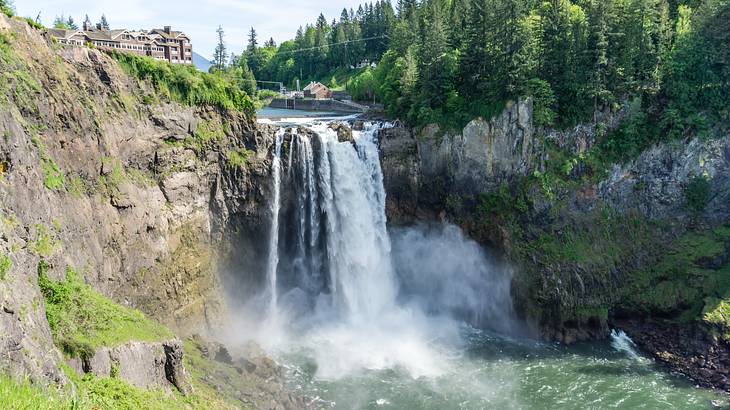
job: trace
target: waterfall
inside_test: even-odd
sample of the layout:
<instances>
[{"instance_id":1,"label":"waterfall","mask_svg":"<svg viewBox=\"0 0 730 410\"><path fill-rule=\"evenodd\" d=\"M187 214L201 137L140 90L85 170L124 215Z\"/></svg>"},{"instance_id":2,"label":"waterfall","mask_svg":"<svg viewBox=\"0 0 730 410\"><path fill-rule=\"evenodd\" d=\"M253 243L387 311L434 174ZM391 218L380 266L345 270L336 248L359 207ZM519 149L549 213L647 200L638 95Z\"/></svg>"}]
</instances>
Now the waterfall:
<instances>
[{"instance_id":1,"label":"waterfall","mask_svg":"<svg viewBox=\"0 0 730 410\"><path fill-rule=\"evenodd\" d=\"M333 313L357 320L373 317L394 304L396 291L390 257L390 244L386 227L385 211L385 195L375 137L380 126L372 125L362 132L353 131L355 143L339 142L336 133L323 123L316 123L311 126L311 132L290 132L288 136L281 130L277 135L275 154L272 164L273 190L271 235L268 267L269 305L273 312L282 303L299 312L305 306L331 309ZM286 161L282 157L282 146L285 140L290 141ZM287 178L281 179L282 166L286 166ZM281 209L282 196L286 197L287 209Z\"/></svg>"},{"instance_id":2,"label":"waterfall","mask_svg":"<svg viewBox=\"0 0 730 410\"><path fill-rule=\"evenodd\" d=\"M277 283L277 270L279 262L279 254L278 250L279 236L279 213L281 205L281 150L285 129L280 129L276 135L275 150L272 162L273 190L273 199L271 203L272 222L271 227L268 260L267 282L269 297L269 314L275 317L277 313L278 296Z\"/></svg>"},{"instance_id":3,"label":"waterfall","mask_svg":"<svg viewBox=\"0 0 730 410\"><path fill-rule=\"evenodd\" d=\"M341 141L328 123L315 121L304 127L277 132L272 166L273 186L272 214L267 272L266 313L271 320L265 320L264 342L275 340L285 344L295 340L307 349L317 363L317 376L336 379L356 369L377 369L402 367L415 377L442 374L448 361L440 349L459 345L461 317L473 324L492 322L497 330L510 330L513 316L509 294L509 276L492 265L476 243L469 242L455 226L433 231L388 231L385 209L386 196L378 149L377 133L388 124L366 124L362 131L353 131L353 141Z\"/></svg>"}]
</instances>

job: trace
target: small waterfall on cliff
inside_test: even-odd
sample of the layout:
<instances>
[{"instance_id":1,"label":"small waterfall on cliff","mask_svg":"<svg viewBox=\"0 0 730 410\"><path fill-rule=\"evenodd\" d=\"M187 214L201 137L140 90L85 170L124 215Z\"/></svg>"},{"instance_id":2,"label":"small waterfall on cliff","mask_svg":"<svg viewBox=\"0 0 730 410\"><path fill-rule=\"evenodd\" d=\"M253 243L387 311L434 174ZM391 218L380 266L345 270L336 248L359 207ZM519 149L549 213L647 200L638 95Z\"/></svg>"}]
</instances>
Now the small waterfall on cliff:
<instances>
[{"instance_id":1,"label":"small waterfall on cliff","mask_svg":"<svg viewBox=\"0 0 730 410\"><path fill-rule=\"evenodd\" d=\"M277 313L278 296L277 285L277 269L279 261L278 245L279 215L281 204L280 196L281 188L281 148L284 134L284 130L282 129L276 133L275 151L272 163L273 189L273 199L271 203L272 223L270 234L267 279L269 298L269 314L275 317Z\"/></svg>"}]
</instances>

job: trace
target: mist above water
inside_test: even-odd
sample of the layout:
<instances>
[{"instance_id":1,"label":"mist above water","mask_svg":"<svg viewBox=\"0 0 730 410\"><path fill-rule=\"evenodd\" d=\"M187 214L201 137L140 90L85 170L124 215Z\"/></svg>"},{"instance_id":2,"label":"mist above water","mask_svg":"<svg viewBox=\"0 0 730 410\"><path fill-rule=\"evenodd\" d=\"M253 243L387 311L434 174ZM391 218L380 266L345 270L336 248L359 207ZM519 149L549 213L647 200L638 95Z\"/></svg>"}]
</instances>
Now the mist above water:
<instances>
[{"instance_id":1,"label":"mist above water","mask_svg":"<svg viewBox=\"0 0 730 410\"><path fill-rule=\"evenodd\" d=\"M465 237L457 227L449 225L425 226L387 230L384 192L376 135L383 124L367 124L363 131L353 131L354 142L339 142L336 132L323 122L312 122L307 128L282 130L277 134L272 169L271 231L266 273L253 297L241 304L247 323L237 326L246 337L254 336L272 351L302 353L315 360L318 378L333 380L366 370L399 369L414 377L439 375L449 370L451 356L463 345L459 329L466 324L510 332L516 328L509 291L509 271L496 267L477 244Z\"/></svg>"},{"instance_id":2,"label":"mist above water","mask_svg":"<svg viewBox=\"0 0 730 410\"><path fill-rule=\"evenodd\" d=\"M235 341L256 340L285 365L291 386L308 396L318 407L420 409L534 408L635 407L665 408L671 402L678 408L704 408L716 397L652 368L652 361L636 359L637 352L626 336L616 333L612 344L586 344L568 348L521 338L521 323L515 319L510 296L511 271L499 263L454 225L438 224L386 229L384 190L375 136L380 125L370 124L363 132L354 132L355 142L338 142L337 135L322 122L278 133L272 172L271 235L248 239L269 245L269 252L242 250L243 255L259 254L258 268L240 271L241 286L249 292L236 299L236 323L231 327Z\"/></svg>"},{"instance_id":3,"label":"mist above water","mask_svg":"<svg viewBox=\"0 0 730 410\"><path fill-rule=\"evenodd\" d=\"M399 300L406 304L411 304L432 315L445 315L463 320L474 326L511 334L522 332L523 328L515 315L510 294L511 272L507 267L492 260L476 242L466 237L458 226L441 223L411 227L391 229L392 257L401 288Z\"/></svg>"}]
</instances>

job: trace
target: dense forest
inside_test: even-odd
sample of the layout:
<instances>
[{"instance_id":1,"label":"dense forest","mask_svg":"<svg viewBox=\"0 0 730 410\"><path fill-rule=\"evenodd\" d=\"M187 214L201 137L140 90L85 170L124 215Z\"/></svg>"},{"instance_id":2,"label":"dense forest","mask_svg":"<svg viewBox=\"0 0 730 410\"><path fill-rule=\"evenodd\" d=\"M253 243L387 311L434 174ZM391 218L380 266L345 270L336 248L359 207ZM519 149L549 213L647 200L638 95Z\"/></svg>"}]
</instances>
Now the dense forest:
<instances>
[{"instance_id":1,"label":"dense forest","mask_svg":"<svg viewBox=\"0 0 730 410\"><path fill-rule=\"evenodd\" d=\"M707 132L720 118L727 118L730 99L730 8L728 0L573 0L400 0L394 8L388 0L362 5L356 10L343 10L339 20L329 23L322 14L315 24L298 29L295 39L276 46L271 39L260 47L253 28L239 64L248 66L257 78L294 84L296 79L309 80L316 79L337 87L341 78L356 99L382 102L389 113L417 126L434 122L457 128L476 116L489 116L499 110L507 100L522 96L534 97L537 123L546 126L567 126L592 119L596 112L631 104L635 108L629 129L648 141L658 135L679 136ZM361 62L377 62L377 68L353 69ZM629 145L642 141L624 141Z\"/></svg>"}]
</instances>

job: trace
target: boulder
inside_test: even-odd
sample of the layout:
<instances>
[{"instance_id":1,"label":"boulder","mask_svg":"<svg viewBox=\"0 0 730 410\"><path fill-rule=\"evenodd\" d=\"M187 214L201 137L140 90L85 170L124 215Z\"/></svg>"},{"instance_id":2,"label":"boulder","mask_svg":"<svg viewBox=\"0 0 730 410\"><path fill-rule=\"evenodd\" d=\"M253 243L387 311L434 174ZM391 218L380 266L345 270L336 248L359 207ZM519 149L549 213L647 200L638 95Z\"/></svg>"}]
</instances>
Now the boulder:
<instances>
[{"instance_id":1,"label":"boulder","mask_svg":"<svg viewBox=\"0 0 730 410\"><path fill-rule=\"evenodd\" d=\"M333 130L337 133L339 143L340 142L349 142L354 143L354 139L353 137L352 130L347 124L343 123L337 122L330 124L329 128Z\"/></svg>"},{"instance_id":2,"label":"boulder","mask_svg":"<svg viewBox=\"0 0 730 410\"><path fill-rule=\"evenodd\" d=\"M177 339L161 342L142 342L134 341L111 348L104 347L97 349L93 356L81 359L82 366L78 366L78 359L72 359L68 362L71 367L84 373L91 373L99 377L117 377L134 386L146 389L162 389L169 392L173 386L184 395L192 392L192 385L183 364L184 351L182 343Z\"/></svg>"}]
</instances>

